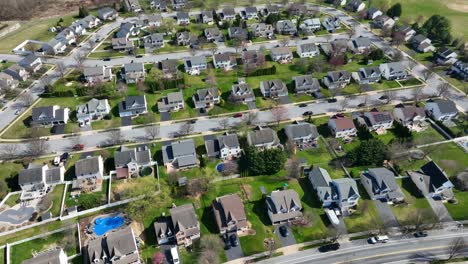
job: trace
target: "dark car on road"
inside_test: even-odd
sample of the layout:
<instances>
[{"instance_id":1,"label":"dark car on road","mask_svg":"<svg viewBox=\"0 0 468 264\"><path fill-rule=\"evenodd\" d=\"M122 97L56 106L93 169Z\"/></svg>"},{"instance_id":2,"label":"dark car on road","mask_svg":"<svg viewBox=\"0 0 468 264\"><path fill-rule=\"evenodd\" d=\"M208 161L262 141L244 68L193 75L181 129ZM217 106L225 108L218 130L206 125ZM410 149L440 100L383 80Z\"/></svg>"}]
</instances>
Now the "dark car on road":
<instances>
[{"instance_id":1,"label":"dark car on road","mask_svg":"<svg viewBox=\"0 0 468 264\"><path fill-rule=\"evenodd\" d=\"M229 239L231 243L232 247L237 247L239 244L237 237L235 234L231 234L233 235L230 235Z\"/></svg>"},{"instance_id":2,"label":"dark car on road","mask_svg":"<svg viewBox=\"0 0 468 264\"><path fill-rule=\"evenodd\" d=\"M110 61L112 59L110 58L103 58L103 61Z\"/></svg>"},{"instance_id":3,"label":"dark car on road","mask_svg":"<svg viewBox=\"0 0 468 264\"><path fill-rule=\"evenodd\" d=\"M284 237L288 237L289 236L289 232L287 227L283 225L284 226L280 226L279 229L280 234Z\"/></svg>"},{"instance_id":4,"label":"dark car on road","mask_svg":"<svg viewBox=\"0 0 468 264\"><path fill-rule=\"evenodd\" d=\"M307 111L302 114L304 116L308 116L313 115L313 112L311 111Z\"/></svg>"},{"instance_id":5,"label":"dark car on road","mask_svg":"<svg viewBox=\"0 0 468 264\"><path fill-rule=\"evenodd\" d=\"M428 235L429 234L425 231L419 231L415 233L414 232L414 236L418 238L421 237L427 237Z\"/></svg>"},{"instance_id":6,"label":"dark car on road","mask_svg":"<svg viewBox=\"0 0 468 264\"><path fill-rule=\"evenodd\" d=\"M332 244L327 244L322 246L318 248L319 252L324 252L335 251L339 249L340 248L340 244L338 243L330 243Z\"/></svg>"},{"instance_id":7,"label":"dark car on road","mask_svg":"<svg viewBox=\"0 0 468 264\"><path fill-rule=\"evenodd\" d=\"M328 103L333 103L337 102L337 99L335 98L330 98L329 100L328 98Z\"/></svg>"},{"instance_id":8,"label":"dark car on road","mask_svg":"<svg viewBox=\"0 0 468 264\"><path fill-rule=\"evenodd\" d=\"M299 107L303 108L301 107L306 107L308 105L304 103L300 104L299 103Z\"/></svg>"}]
</instances>

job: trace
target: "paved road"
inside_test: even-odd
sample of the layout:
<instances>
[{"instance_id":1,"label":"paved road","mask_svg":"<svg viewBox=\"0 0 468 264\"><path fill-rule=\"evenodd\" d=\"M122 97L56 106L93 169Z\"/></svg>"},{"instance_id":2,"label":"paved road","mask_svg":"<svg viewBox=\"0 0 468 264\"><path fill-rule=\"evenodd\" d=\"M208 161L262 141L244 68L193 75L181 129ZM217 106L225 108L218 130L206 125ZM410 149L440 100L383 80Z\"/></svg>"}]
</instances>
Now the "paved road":
<instances>
[{"instance_id":1,"label":"paved road","mask_svg":"<svg viewBox=\"0 0 468 264\"><path fill-rule=\"evenodd\" d=\"M277 257L259 262L259 263L280 264L284 264L337 263L366 263L370 264L391 263L401 261L405 263L409 261L422 260L429 260L438 257L444 257L447 253L447 247L454 238L461 237L468 239L468 233L464 232L432 236L424 238L417 238L393 240L385 244L369 245L363 240L354 241L346 243L342 243L341 249L335 252L319 253L317 249L312 249L298 252L293 254ZM468 255L468 249L465 248L464 255Z\"/></svg>"}]
</instances>

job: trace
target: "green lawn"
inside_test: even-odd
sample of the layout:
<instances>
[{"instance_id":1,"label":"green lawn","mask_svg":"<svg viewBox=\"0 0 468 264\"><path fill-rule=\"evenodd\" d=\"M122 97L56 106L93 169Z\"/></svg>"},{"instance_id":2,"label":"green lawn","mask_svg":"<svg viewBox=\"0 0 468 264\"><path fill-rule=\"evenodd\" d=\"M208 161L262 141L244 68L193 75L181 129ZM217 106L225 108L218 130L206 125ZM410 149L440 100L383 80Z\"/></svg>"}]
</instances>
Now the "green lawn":
<instances>
[{"instance_id":1,"label":"green lawn","mask_svg":"<svg viewBox=\"0 0 468 264\"><path fill-rule=\"evenodd\" d=\"M378 213L375 205L373 201L369 197L366 191L360 183L356 183L358 184L359 193L361 197L355 212L351 215L344 218L348 233L352 233L365 231L372 227L376 229L384 225Z\"/></svg>"},{"instance_id":2,"label":"green lawn","mask_svg":"<svg viewBox=\"0 0 468 264\"><path fill-rule=\"evenodd\" d=\"M62 185L56 185L53 190L50 194L51 195L51 199L53 203L52 207L50 211L51 212L53 217L55 217L60 216L61 206L63 194L65 188L65 184L60 184Z\"/></svg>"},{"instance_id":3,"label":"green lawn","mask_svg":"<svg viewBox=\"0 0 468 264\"><path fill-rule=\"evenodd\" d=\"M107 194L109 186L109 180L104 180L102 184L102 190L97 192L92 192L86 193L82 192L79 196L75 197L71 197L71 187L69 184L69 190L67 190L67 192L65 200L65 205L67 208L73 206L78 206L82 205L81 201L85 200L87 201L89 200L96 201L100 204L94 204L91 208L99 206L107 203ZM89 209L89 208L85 208L85 209Z\"/></svg>"},{"instance_id":4,"label":"green lawn","mask_svg":"<svg viewBox=\"0 0 468 264\"><path fill-rule=\"evenodd\" d=\"M446 143L438 145L432 149L429 155L447 174L450 177L454 176L465 169L468 163L468 156L466 152L459 146L455 143L451 142L450 143Z\"/></svg>"},{"instance_id":5,"label":"green lawn","mask_svg":"<svg viewBox=\"0 0 468 264\"><path fill-rule=\"evenodd\" d=\"M19 192L18 194L14 194L9 197L7 201L5 201L5 204L11 207L17 204L21 195Z\"/></svg>"},{"instance_id":6,"label":"green lawn","mask_svg":"<svg viewBox=\"0 0 468 264\"><path fill-rule=\"evenodd\" d=\"M9 162L4 162L0 163L0 181L4 181L7 188L0 193L0 199L3 199L7 192L12 191L19 190L19 186L17 186L17 177L16 177L21 169L23 169L23 165L21 163Z\"/></svg>"},{"instance_id":7,"label":"green lawn","mask_svg":"<svg viewBox=\"0 0 468 264\"><path fill-rule=\"evenodd\" d=\"M457 204L445 203L445 205L453 219L456 220L468 220L468 210L466 209L468 205L468 192L458 191L460 190L454 189L453 189L455 197L458 202Z\"/></svg>"}]
</instances>

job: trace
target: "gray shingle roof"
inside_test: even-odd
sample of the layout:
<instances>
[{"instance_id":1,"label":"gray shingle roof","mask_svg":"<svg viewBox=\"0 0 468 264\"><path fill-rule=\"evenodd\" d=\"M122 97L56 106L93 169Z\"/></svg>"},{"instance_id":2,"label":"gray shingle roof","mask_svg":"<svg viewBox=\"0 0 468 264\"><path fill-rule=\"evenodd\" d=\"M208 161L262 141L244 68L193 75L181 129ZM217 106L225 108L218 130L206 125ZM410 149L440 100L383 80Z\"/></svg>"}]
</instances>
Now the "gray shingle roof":
<instances>
[{"instance_id":1,"label":"gray shingle roof","mask_svg":"<svg viewBox=\"0 0 468 264\"><path fill-rule=\"evenodd\" d=\"M175 232L184 232L186 236L190 236L200 232L199 227L198 219L194 208L192 204L183 204L185 205L178 206L170 209L171 218L173 227Z\"/></svg>"},{"instance_id":2,"label":"gray shingle roof","mask_svg":"<svg viewBox=\"0 0 468 264\"><path fill-rule=\"evenodd\" d=\"M75 164L75 175L78 177L84 175L94 174L99 173L100 165L100 161L102 161L102 159L100 159L100 156L96 156L92 157L88 157L83 159L78 160Z\"/></svg>"},{"instance_id":3,"label":"gray shingle roof","mask_svg":"<svg viewBox=\"0 0 468 264\"><path fill-rule=\"evenodd\" d=\"M454 102L450 100L442 99L436 99L431 101L438 105L439 109L442 114L458 112L458 111Z\"/></svg>"},{"instance_id":4,"label":"gray shingle roof","mask_svg":"<svg viewBox=\"0 0 468 264\"><path fill-rule=\"evenodd\" d=\"M117 150L114 154L114 160L115 166L116 168L125 167L128 163L132 162L136 162L139 165L144 165L150 163L152 159L151 157L151 153L150 149L146 146L134 148L130 149L124 146L122 146L118 152Z\"/></svg>"},{"instance_id":5,"label":"gray shingle roof","mask_svg":"<svg viewBox=\"0 0 468 264\"><path fill-rule=\"evenodd\" d=\"M128 63L124 64L124 71L125 73L138 72L144 72L144 64L142 63Z\"/></svg>"},{"instance_id":6,"label":"gray shingle roof","mask_svg":"<svg viewBox=\"0 0 468 264\"><path fill-rule=\"evenodd\" d=\"M41 253L40 253L34 257L23 261L22 264L62 264L62 262L60 259L60 254L63 250L61 248L57 247L58 248L48 250Z\"/></svg>"},{"instance_id":7,"label":"gray shingle roof","mask_svg":"<svg viewBox=\"0 0 468 264\"><path fill-rule=\"evenodd\" d=\"M260 128L253 131L249 131L247 137L247 139L250 145L255 145L274 144L278 144L279 140L277 135L275 131L270 128Z\"/></svg>"},{"instance_id":8,"label":"gray shingle roof","mask_svg":"<svg viewBox=\"0 0 468 264\"><path fill-rule=\"evenodd\" d=\"M172 142L170 145L165 145L162 149L163 155L163 159L164 163L171 163L176 162L179 167L182 167L191 165L195 165L197 162L196 157L196 153L194 141L190 139L185 140Z\"/></svg>"},{"instance_id":9,"label":"gray shingle roof","mask_svg":"<svg viewBox=\"0 0 468 264\"><path fill-rule=\"evenodd\" d=\"M328 172L324 169L318 166L314 166L312 170L309 175L309 179L311 183L314 188L323 187L329 187L329 183L331 182L331 178Z\"/></svg>"},{"instance_id":10,"label":"gray shingle roof","mask_svg":"<svg viewBox=\"0 0 468 264\"><path fill-rule=\"evenodd\" d=\"M315 138L318 137L317 127L309 123L302 122L300 123L290 124L285 126L285 132L289 139L293 140L311 136L311 137Z\"/></svg>"},{"instance_id":11,"label":"gray shingle roof","mask_svg":"<svg viewBox=\"0 0 468 264\"><path fill-rule=\"evenodd\" d=\"M341 179L337 179L333 180L337 189L338 192L340 196L340 199L346 199L351 197L355 195L359 195L359 193L357 185L355 180L350 178L339 178Z\"/></svg>"}]
</instances>

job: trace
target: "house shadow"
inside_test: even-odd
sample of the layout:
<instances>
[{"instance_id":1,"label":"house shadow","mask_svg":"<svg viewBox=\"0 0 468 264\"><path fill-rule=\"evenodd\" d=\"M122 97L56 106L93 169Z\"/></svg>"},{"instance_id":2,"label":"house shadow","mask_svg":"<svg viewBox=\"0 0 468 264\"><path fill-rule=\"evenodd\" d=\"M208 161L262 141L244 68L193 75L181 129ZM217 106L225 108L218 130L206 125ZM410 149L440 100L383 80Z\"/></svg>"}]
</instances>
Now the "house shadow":
<instances>
[{"instance_id":1,"label":"house shadow","mask_svg":"<svg viewBox=\"0 0 468 264\"><path fill-rule=\"evenodd\" d=\"M256 201L250 202L253 204L253 208L252 210L258 217L262 223L263 225L268 226L272 224L270 219L269 218L267 213L268 209L266 204L265 199L261 199Z\"/></svg>"},{"instance_id":2,"label":"house shadow","mask_svg":"<svg viewBox=\"0 0 468 264\"><path fill-rule=\"evenodd\" d=\"M9 189L13 191L21 189L20 188L18 184L18 173L16 172L11 174L10 175L10 176L6 178L5 177L5 181Z\"/></svg>"},{"instance_id":3,"label":"house shadow","mask_svg":"<svg viewBox=\"0 0 468 264\"><path fill-rule=\"evenodd\" d=\"M302 196L301 201L308 205L309 207L316 208L320 208L323 206L322 205L317 197L315 192L312 188L308 179L308 178L303 177L305 178L301 178L297 180L304 192L303 198Z\"/></svg>"},{"instance_id":4,"label":"house shadow","mask_svg":"<svg viewBox=\"0 0 468 264\"><path fill-rule=\"evenodd\" d=\"M286 143L288 139L287 140L287 135L285 133L285 129L283 128L277 132L277 134L281 144L285 144Z\"/></svg>"},{"instance_id":5,"label":"house shadow","mask_svg":"<svg viewBox=\"0 0 468 264\"><path fill-rule=\"evenodd\" d=\"M210 206L206 206L203 210L202 214L201 221L210 233L214 234L218 233L218 229L214 221L215 217L213 210L214 209Z\"/></svg>"},{"instance_id":6,"label":"house shadow","mask_svg":"<svg viewBox=\"0 0 468 264\"><path fill-rule=\"evenodd\" d=\"M423 198L424 198L420 191L412 181L410 178L403 178L402 181L402 188L403 188L407 191L414 197L418 199Z\"/></svg>"},{"instance_id":7,"label":"house shadow","mask_svg":"<svg viewBox=\"0 0 468 264\"><path fill-rule=\"evenodd\" d=\"M75 165L72 166L68 169L66 171L64 176L66 182L67 181L72 181L75 177Z\"/></svg>"}]
</instances>

